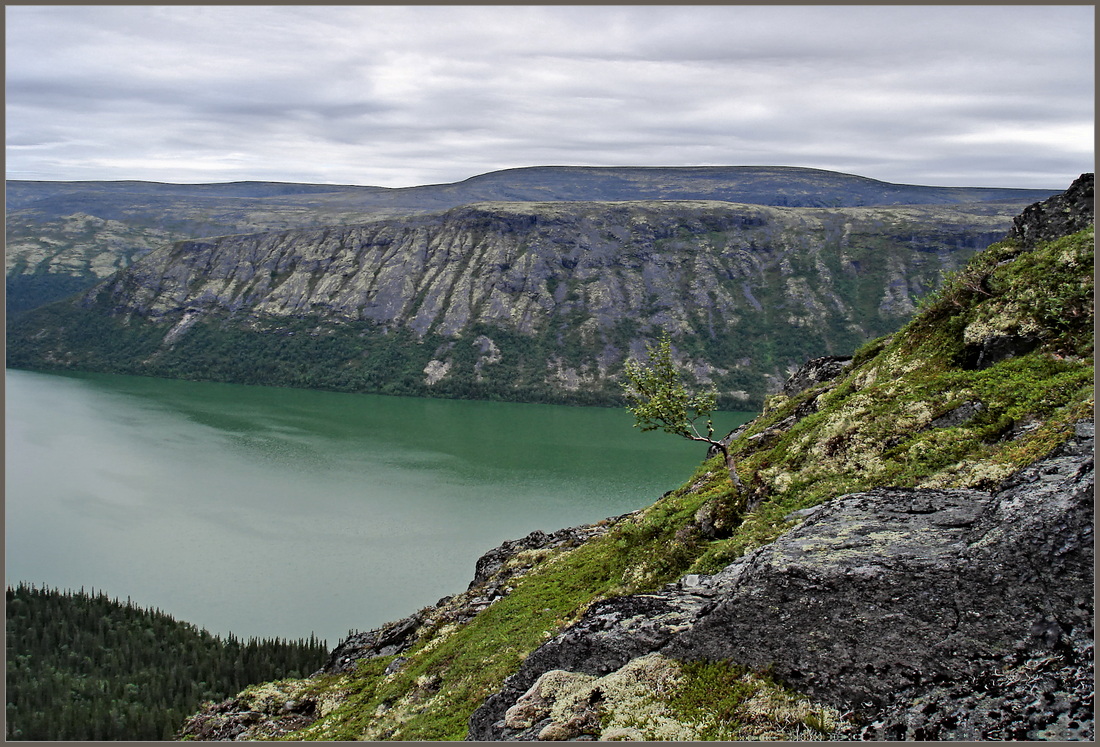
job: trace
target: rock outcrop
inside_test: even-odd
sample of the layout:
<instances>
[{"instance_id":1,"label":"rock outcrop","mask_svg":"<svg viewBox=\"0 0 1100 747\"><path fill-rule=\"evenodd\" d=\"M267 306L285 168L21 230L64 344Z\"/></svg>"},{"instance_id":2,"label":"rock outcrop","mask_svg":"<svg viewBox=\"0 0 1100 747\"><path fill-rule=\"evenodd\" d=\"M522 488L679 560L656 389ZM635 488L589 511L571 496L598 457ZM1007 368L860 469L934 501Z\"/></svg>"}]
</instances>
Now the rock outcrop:
<instances>
[{"instance_id":1,"label":"rock outcrop","mask_svg":"<svg viewBox=\"0 0 1100 747\"><path fill-rule=\"evenodd\" d=\"M1010 236L1019 240L1025 247L1031 247L1040 241L1047 241L1085 229L1094 223L1095 200L1094 195L1094 173L1086 173L1077 178L1065 192L1029 206L1014 219Z\"/></svg>"},{"instance_id":2,"label":"rock outcrop","mask_svg":"<svg viewBox=\"0 0 1100 747\"><path fill-rule=\"evenodd\" d=\"M732 660L754 668L765 668L797 690L865 721L880 714L864 733L889 738L951 739L1091 737L1091 712L1076 698L1075 712L1049 707L1091 685L1091 650L1080 645L1092 637L1093 424L1082 423L1074 439L1052 456L1012 476L999 491L882 489L841 497L810 512L801 525L714 575L686 577L656 593L610 599L594 605L582 619L531 654L517 673L470 718L471 740L526 739L552 725L549 715L522 729L510 727L506 716L549 671L604 677L653 652L674 659ZM1027 711L993 707L960 716L961 704L943 695L949 688L982 680L991 703L1010 702L1012 697L988 695L996 681L1009 682L1040 662L1045 674L1027 690L1043 702ZM598 721L582 733L600 737Z\"/></svg>"},{"instance_id":3,"label":"rock outcrop","mask_svg":"<svg viewBox=\"0 0 1100 747\"><path fill-rule=\"evenodd\" d=\"M852 356L828 356L813 359L804 364L787 380L780 393L787 396L793 396L813 385L833 379L840 375L851 363Z\"/></svg>"}]
</instances>

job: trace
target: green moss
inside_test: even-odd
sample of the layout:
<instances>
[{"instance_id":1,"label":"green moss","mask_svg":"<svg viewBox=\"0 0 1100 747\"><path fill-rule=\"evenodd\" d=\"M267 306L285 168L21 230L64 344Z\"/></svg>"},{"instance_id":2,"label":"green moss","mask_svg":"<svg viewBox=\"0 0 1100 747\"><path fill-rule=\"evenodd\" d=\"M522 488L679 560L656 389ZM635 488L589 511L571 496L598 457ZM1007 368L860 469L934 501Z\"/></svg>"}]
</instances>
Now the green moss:
<instances>
[{"instance_id":1,"label":"green moss","mask_svg":"<svg viewBox=\"0 0 1100 747\"><path fill-rule=\"evenodd\" d=\"M841 722L840 714L834 709L819 705L776 682L767 673L757 673L726 661L710 662L695 661L681 663L682 679L676 693L670 698L669 711L681 720L693 726L701 740L767 740L818 739L834 731Z\"/></svg>"}]
</instances>

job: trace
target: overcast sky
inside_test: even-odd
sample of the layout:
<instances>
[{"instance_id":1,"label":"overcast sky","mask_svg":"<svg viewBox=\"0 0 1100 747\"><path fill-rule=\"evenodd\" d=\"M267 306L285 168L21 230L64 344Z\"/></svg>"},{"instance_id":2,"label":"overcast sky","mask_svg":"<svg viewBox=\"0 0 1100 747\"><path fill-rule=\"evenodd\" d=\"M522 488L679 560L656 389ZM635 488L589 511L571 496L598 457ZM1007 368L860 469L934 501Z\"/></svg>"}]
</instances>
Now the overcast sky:
<instances>
[{"instance_id":1,"label":"overcast sky","mask_svg":"<svg viewBox=\"0 0 1100 747\"><path fill-rule=\"evenodd\" d=\"M179 182L266 180L396 186L451 182L501 168L538 165L789 165L830 169L896 182L917 184L1064 188L1080 173L1094 169L1094 10L1092 6L729 6L220 6L6 7L7 177L18 179L136 179Z\"/></svg>"}]
</instances>

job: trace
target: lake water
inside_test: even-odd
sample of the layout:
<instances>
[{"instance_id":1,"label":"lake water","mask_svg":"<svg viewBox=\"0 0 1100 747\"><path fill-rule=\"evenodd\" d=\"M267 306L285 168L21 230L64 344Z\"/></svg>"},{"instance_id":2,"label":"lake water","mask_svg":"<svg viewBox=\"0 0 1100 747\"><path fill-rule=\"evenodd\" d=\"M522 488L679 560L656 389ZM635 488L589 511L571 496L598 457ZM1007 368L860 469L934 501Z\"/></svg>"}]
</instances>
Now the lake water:
<instances>
[{"instance_id":1,"label":"lake water","mask_svg":"<svg viewBox=\"0 0 1100 747\"><path fill-rule=\"evenodd\" d=\"M92 374L53 374L6 371L6 581L98 591L163 611L221 635L299 638L315 633L333 646L351 630L367 630L467 588L478 556L504 541L640 509L684 482L705 455L704 447L664 433L640 433L625 410L390 397ZM716 430L724 433L751 417L748 412L716 415Z\"/></svg>"}]
</instances>

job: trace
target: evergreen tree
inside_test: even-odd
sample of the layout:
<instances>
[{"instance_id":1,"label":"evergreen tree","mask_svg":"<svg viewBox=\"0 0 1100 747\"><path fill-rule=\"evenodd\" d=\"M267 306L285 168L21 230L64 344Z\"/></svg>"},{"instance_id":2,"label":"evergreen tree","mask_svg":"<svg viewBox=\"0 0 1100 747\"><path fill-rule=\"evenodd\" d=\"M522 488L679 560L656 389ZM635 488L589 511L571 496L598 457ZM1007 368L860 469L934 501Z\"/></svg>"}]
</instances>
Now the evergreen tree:
<instances>
[{"instance_id":1,"label":"evergreen tree","mask_svg":"<svg viewBox=\"0 0 1100 747\"><path fill-rule=\"evenodd\" d=\"M328 656L327 644L313 636L298 641L252 639L246 648L232 635L225 639L176 620L158 610L141 609L128 599L123 603L97 591L63 591L20 584L6 589L7 693L5 738L13 740L171 740L187 714L195 712L204 700L221 700L252 684L316 671Z\"/></svg>"}]
</instances>

